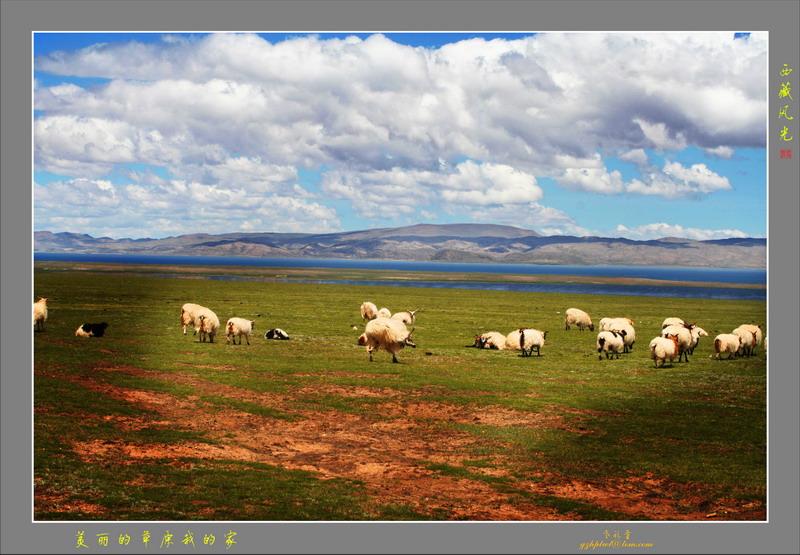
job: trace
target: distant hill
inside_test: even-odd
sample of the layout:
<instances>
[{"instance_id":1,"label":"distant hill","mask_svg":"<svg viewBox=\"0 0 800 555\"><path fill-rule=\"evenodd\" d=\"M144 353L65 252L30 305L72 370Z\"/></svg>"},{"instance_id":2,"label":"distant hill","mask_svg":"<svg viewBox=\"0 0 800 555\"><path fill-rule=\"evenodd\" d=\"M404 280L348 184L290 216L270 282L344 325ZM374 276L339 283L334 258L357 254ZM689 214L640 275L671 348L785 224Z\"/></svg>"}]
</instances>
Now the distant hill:
<instances>
[{"instance_id":1,"label":"distant hill","mask_svg":"<svg viewBox=\"0 0 800 555\"><path fill-rule=\"evenodd\" d=\"M113 239L106 237L96 238L85 234L39 231L34 233L34 252L71 253L278 257L385 259L424 261L474 262L593 265L645 265L743 268L766 268L766 238L739 238L703 241L675 238L641 241L619 238L556 236L544 237L534 231L510 226L479 224L419 224L411 226L325 234L267 233L192 234L156 239Z\"/></svg>"}]
</instances>

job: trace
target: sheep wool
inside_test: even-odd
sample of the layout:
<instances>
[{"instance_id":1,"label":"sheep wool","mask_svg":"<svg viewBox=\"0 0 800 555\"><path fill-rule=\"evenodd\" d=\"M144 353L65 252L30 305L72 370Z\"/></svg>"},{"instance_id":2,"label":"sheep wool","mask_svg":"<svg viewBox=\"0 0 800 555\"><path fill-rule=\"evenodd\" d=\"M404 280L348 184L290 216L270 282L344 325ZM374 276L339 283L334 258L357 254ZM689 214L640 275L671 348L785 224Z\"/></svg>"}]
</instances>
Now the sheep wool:
<instances>
[{"instance_id":1,"label":"sheep wool","mask_svg":"<svg viewBox=\"0 0 800 555\"><path fill-rule=\"evenodd\" d=\"M736 352L739 351L742 345L742 340L740 336L733 334L721 334L716 336L714 340L715 358L719 361L721 353L729 353L728 359L731 359Z\"/></svg>"},{"instance_id":2,"label":"sheep wool","mask_svg":"<svg viewBox=\"0 0 800 555\"><path fill-rule=\"evenodd\" d=\"M506 337L504 345L506 350L522 350L522 356L531 356L534 349L537 351L537 356L540 356L540 347L544 345L547 332L529 328L520 328L509 333Z\"/></svg>"},{"instance_id":3,"label":"sheep wool","mask_svg":"<svg viewBox=\"0 0 800 555\"><path fill-rule=\"evenodd\" d=\"M378 310L375 304L371 302L367 301L362 304L360 308L362 319L367 320L374 320L377 316Z\"/></svg>"},{"instance_id":4,"label":"sheep wool","mask_svg":"<svg viewBox=\"0 0 800 555\"><path fill-rule=\"evenodd\" d=\"M658 336L650 341L649 345L650 352L656 368L658 368L660 360L662 368L669 358L670 366L674 365L674 358L679 355L680 345L675 335L669 335L665 337Z\"/></svg>"},{"instance_id":5,"label":"sheep wool","mask_svg":"<svg viewBox=\"0 0 800 555\"><path fill-rule=\"evenodd\" d=\"M483 349L505 350L505 344L506 336L498 332L491 331L477 336L472 346Z\"/></svg>"},{"instance_id":6,"label":"sheep wool","mask_svg":"<svg viewBox=\"0 0 800 555\"><path fill-rule=\"evenodd\" d=\"M205 342L207 340L212 343L220 325L219 320L215 313L209 309L204 308L195 314L195 331L200 334L200 341Z\"/></svg>"},{"instance_id":7,"label":"sheep wool","mask_svg":"<svg viewBox=\"0 0 800 555\"><path fill-rule=\"evenodd\" d=\"M181 324L183 328L183 334L186 335L186 328L190 326L194 327L196 323L195 320L195 314L199 313L204 307L200 305L192 303L185 303L181 309ZM197 332L195 329L195 335Z\"/></svg>"},{"instance_id":8,"label":"sheep wool","mask_svg":"<svg viewBox=\"0 0 800 555\"><path fill-rule=\"evenodd\" d=\"M618 360L620 352L624 350L624 333L619 333L615 331L604 330L598 333L596 344L596 348L598 353L598 359L602 360L602 353L605 351L606 359L613 358L615 354Z\"/></svg>"},{"instance_id":9,"label":"sheep wool","mask_svg":"<svg viewBox=\"0 0 800 555\"><path fill-rule=\"evenodd\" d=\"M662 329L661 337L666 337L669 335L674 335L678 341L679 346L678 361L680 363L682 358L688 363L688 355L691 348L694 343L694 340L691 332L691 328L684 324L685 325L672 325Z\"/></svg>"},{"instance_id":10,"label":"sheep wool","mask_svg":"<svg viewBox=\"0 0 800 555\"><path fill-rule=\"evenodd\" d=\"M226 322L226 343L231 343L236 344L236 338L238 335L239 341L240 346L243 335L246 340L248 346L249 344L249 338L255 326L255 322L244 318L232 317Z\"/></svg>"}]
</instances>

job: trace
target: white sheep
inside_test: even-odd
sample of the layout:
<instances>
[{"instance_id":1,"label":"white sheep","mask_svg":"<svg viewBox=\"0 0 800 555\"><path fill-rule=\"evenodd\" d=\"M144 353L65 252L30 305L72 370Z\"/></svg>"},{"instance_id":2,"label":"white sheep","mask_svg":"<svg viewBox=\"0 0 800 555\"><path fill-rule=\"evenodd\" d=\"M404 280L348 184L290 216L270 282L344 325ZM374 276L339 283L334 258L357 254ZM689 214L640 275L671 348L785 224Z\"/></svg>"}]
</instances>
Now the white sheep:
<instances>
[{"instance_id":1,"label":"white sheep","mask_svg":"<svg viewBox=\"0 0 800 555\"><path fill-rule=\"evenodd\" d=\"M678 362L681 362L682 357L688 363L688 354L694 343L694 339L691 332L693 324L685 325L672 325L662 329L661 337L666 337L669 335L674 335L678 341L679 345Z\"/></svg>"},{"instance_id":2,"label":"white sheep","mask_svg":"<svg viewBox=\"0 0 800 555\"><path fill-rule=\"evenodd\" d=\"M714 340L715 357L718 361L720 358L720 354L725 352L729 353L728 359L731 359L734 354L742 347L742 340L740 336L733 334L721 334L716 336Z\"/></svg>"},{"instance_id":3,"label":"white sheep","mask_svg":"<svg viewBox=\"0 0 800 555\"><path fill-rule=\"evenodd\" d=\"M476 336L474 344L471 346L483 349L505 350L505 344L506 336L501 333L492 331Z\"/></svg>"},{"instance_id":4,"label":"white sheep","mask_svg":"<svg viewBox=\"0 0 800 555\"><path fill-rule=\"evenodd\" d=\"M398 312L390 316L393 319L399 320L406 324L413 324L415 321L415 313L418 311L401 311L403 312Z\"/></svg>"},{"instance_id":5,"label":"white sheep","mask_svg":"<svg viewBox=\"0 0 800 555\"><path fill-rule=\"evenodd\" d=\"M624 348L624 332L621 334L614 331L605 330L598 333L596 344L597 351L599 354L597 358L602 359L602 353L605 352L607 359L616 354L616 358L619 358L619 354Z\"/></svg>"},{"instance_id":6,"label":"white sheep","mask_svg":"<svg viewBox=\"0 0 800 555\"><path fill-rule=\"evenodd\" d=\"M540 356L540 347L544 345L547 332L529 328L520 328L509 333L506 337L504 344L506 350L522 350L522 356L531 356L535 347L538 356Z\"/></svg>"},{"instance_id":7,"label":"white sheep","mask_svg":"<svg viewBox=\"0 0 800 555\"><path fill-rule=\"evenodd\" d=\"M380 318L385 318L389 319L392 315L390 311L386 308L382 308L377 311L377 317Z\"/></svg>"},{"instance_id":8,"label":"white sheep","mask_svg":"<svg viewBox=\"0 0 800 555\"><path fill-rule=\"evenodd\" d=\"M675 335L668 335L665 337L657 337L651 340L649 346L651 357L654 361L656 369L659 367L660 360L662 368L668 358L671 366L674 366L674 358L680 355L680 345L678 339Z\"/></svg>"},{"instance_id":9,"label":"white sheep","mask_svg":"<svg viewBox=\"0 0 800 555\"><path fill-rule=\"evenodd\" d=\"M615 318L604 318L599 321L599 331L609 331L614 330L627 325L634 326L634 322L628 318L620 317Z\"/></svg>"},{"instance_id":10,"label":"white sheep","mask_svg":"<svg viewBox=\"0 0 800 555\"><path fill-rule=\"evenodd\" d=\"M44 331L44 325L48 315L47 302L47 298L39 297L39 300L33 304L33 325L37 331Z\"/></svg>"},{"instance_id":11,"label":"white sheep","mask_svg":"<svg viewBox=\"0 0 800 555\"><path fill-rule=\"evenodd\" d=\"M751 356L757 344L757 337L755 332L750 328L744 326L740 326L732 331L731 333L740 337L741 339L741 346L737 356Z\"/></svg>"},{"instance_id":12,"label":"white sheep","mask_svg":"<svg viewBox=\"0 0 800 555\"><path fill-rule=\"evenodd\" d=\"M703 336L708 336L708 333L703 329L695 325L691 328L690 332L692 336L692 344L689 350L689 354L693 354L695 348L698 346L700 337Z\"/></svg>"},{"instance_id":13,"label":"white sheep","mask_svg":"<svg viewBox=\"0 0 800 555\"><path fill-rule=\"evenodd\" d=\"M381 348L392 354L392 363L398 363L396 355L400 350L406 346L416 348L412 338L413 328L410 332L402 321L385 318L377 318L367 323L365 331L358 339L358 344L366 347L370 357L370 361L373 362L373 351L378 350Z\"/></svg>"},{"instance_id":14,"label":"white sheep","mask_svg":"<svg viewBox=\"0 0 800 555\"><path fill-rule=\"evenodd\" d=\"M195 314L204 308L200 305L192 303L185 303L181 309L181 323L183 327L183 334L186 335L186 330L187 326L195 326ZM196 329L194 333L196 334Z\"/></svg>"},{"instance_id":15,"label":"white sheep","mask_svg":"<svg viewBox=\"0 0 800 555\"><path fill-rule=\"evenodd\" d=\"M753 345L751 354L754 354L754 349L762 343L763 333L760 325L748 324L743 324L736 329L743 329L749 331L753 333L755 338L755 344Z\"/></svg>"},{"instance_id":16,"label":"white sheep","mask_svg":"<svg viewBox=\"0 0 800 555\"><path fill-rule=\"evenodd\" d=\"M628 319L623 318L621 319L616 319L611 323L613 324L611 329L606 331L613 331L623 336L623 353L631 352L636 339L635 329Z\"/></svg>"},{"instance_id":17,"label":"white sheep","mask_svg":"<svg viewBox=\"0 0 800 555\"><path fill-rule=\"evenodd\" d=\"M572 325L578 325L581 332L587 327L590 331L594 331L594 326L589 315L581 309L575 308L568 308L565 313L565 329L569 330Z\"/></svg>"},{"instance_id":18,"label":"white sheep","mask_svg":"<svg viewBox=\"0 0 800 555\"><path fill-rule=\"evenodd\" d=\"M683 325L686 323L683 319L675 317L669 317L664 320L661 326L662 330L667 327L673 325Z\"/></svg>"},{"instance_id":19,"label":"white sheep","mask_svg":"<svg viewBox=\"0 0 800 555\"><path fill-rule=\"evenodd\" d=\"M255 326L255 322L244 318L232 317L226 322L226 343L233 342L234 346L236 343L236 337L239 336L239 345L241 345L241 339L243 335L247 343L249 346L249 338Z\"/></svg>"},{"instance_id":20,"label":"white sheep","mask_svg":"<svg viewBox=\"0 0 800 555\"><path fill-rule=\"evenodd\" d=\"M363 303L360 308L362 319L367 320L372 320L376 318L378 310L375 304L368 301Z\"/></svg>"},{"instance_id":21,"label":"white sheep","mask_svg":"<svg viewBox=\"0 0 800 555\"><path fill-rule=\"evenodd\" d=\"M207 338L211 344L219 328L220 323L218 318L214 312L207 308L203 308L195 314L195 333L200 333L200 341L205 342Z\"/></svg>"}]
</instances>

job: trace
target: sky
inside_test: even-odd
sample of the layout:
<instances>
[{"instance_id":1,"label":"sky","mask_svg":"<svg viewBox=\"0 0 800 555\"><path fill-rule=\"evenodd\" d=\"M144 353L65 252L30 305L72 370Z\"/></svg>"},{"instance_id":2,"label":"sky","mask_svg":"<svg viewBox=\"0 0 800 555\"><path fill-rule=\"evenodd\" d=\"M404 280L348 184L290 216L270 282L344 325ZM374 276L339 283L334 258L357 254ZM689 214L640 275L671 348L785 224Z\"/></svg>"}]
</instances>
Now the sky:
<instances>
[{"instance_id":1,"label":"sky","mask_svg":"<svg viewBox=\"0 0 800 555\"><path fill-rule=\"evenodd\" d=\"M419 224L477 223L511 225L550 235L622 237L639 240L678 237L702 240L767 235L767 34L734 32L652 33L172 33L33 33L33 207L35 231L70 232L117 238L156 238L196 233L271 232L327 233Z\"/></svg>"}]
</instances>

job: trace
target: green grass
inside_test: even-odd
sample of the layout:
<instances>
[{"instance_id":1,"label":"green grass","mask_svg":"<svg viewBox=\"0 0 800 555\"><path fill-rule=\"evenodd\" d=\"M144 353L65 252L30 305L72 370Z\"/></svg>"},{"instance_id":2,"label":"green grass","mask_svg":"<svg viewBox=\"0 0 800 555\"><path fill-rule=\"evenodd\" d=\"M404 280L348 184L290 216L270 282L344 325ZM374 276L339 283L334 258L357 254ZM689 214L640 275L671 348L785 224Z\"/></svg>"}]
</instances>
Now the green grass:
<instances>
[{"instance_id":1,"label":"green grass","mask_svg":"<svg viewBox=\"0 0 800 555\"><path fill-rule=\"evenodd\" d=\"M419 422L479 439L460 465L419 461L420 467L444 475L486 484L515 498L586 519L633 519L580 500L533 494L522 487L537 475L596 481L653 474L678 484L696 484L713 492L713 499L766 500L766 362L761 347L753 357L719 361L711 359L713 337L746 322L767 323L765 302L364 286L349 286L178 279L78 272L35 264L34 292L50 299L46 332L34 333L35 486L65 499L94 499L99 512L79 514L50 503L37 503L35 519L97 518L102 519L415 520L460 518L442 511L416 509L404 503L380 503L357 479L323 479L315 474L248 462L181 458L177 467L159 460L85 460L75 454L76 444L99 440L158 445L225 442L239 430L214 435L203 430L155 425L130 430L115 424L122 417L158 422L159 411L101 393L103 385L161 395L211 411L231 408L268 421L302 422L309 413L340 414L377 423L394 421L384 404L424 403L455 407L468 412L491 407L530 416L543 416L557 424L543 426L505 425L419 418ZM420 309L413 334L419 348L402 350L395 365L388 354L378 350L373 364L355 340L363 328L358 306L367 299L394 311ZM562 314L572 305L588 311L596 321L605 316L628 316L635 321L637 339L632 352L614 360L599 360L594 347L596 332L564 331ZM257 321L251 345L228 345L222 335L209 345L181 332L178 313L183 302L197 302L214 309L222 323L234 315ZM689 361L655 369L646 347L667 315L695 321L708 332ZM515 353L465 348L479 332L507 332L525 326L549 331L541 357L521 358ZM108 321L106 338L74 338L78 324ZM267 341L262 334L272 326L288 330L292 341ZM279 408L254 401L258 395L286 397ZM483 465L502 468L504 476L488 476L477 471ZM246 401L227 391L249 393Z\"/></svg>"}]
</instances>

